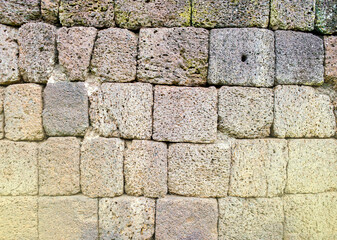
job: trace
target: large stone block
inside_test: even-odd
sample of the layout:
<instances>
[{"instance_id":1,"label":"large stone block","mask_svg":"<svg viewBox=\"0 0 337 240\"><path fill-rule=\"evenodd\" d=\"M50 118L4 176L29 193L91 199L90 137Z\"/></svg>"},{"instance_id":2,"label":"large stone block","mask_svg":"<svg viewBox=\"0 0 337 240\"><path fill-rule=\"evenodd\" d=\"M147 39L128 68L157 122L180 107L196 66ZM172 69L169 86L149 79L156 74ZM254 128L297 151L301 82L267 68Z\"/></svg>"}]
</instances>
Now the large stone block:
<instances>
[{"instance_id":1,"label":"large stone block","mask_svg":"<svg viewBox=\"0 0 337 240\"><path fill-rule=\"evenodd\" d=\"M41 14L43 19L48 22L54 24L58 24L59 20L59 6L60 0L41 0Z\"/></svg>"},{"instance_id":2,"label":"large stone block","mask_svg":"<svg viewBox=\"0 0 337 240\"><path fill-rule=\"evenodd\" d=\"M127 194L139 196L143 195L147 197L163 197L167 192L167 147L165 143L141 140L133 140L131 144L127 148L125 153L124 164L125 186L125 190Z\"/></svg>"},{"instance_id":3,"label":"large stone block","mask_svg":"<svg viewBox=\"0 0 337 240\"><path fill-rule=\"evenodd\" d=\"M5 125L4 120L5 122L4 115L4 102L5 92L5 88L1 87L0 88L0 138L1 140L4 136L4 127Z\"/></svg>"},{"instance_id":4,"label":"large stone block","mask_svg":"<svg viewBox=\"0 0 337 240\"><path fill-rule=\"evenodd\" d=\"M153 239L155 222L155 200L142 197L121 196L123 197L111 198L103 198L99 200L99 235L101 240L120 239Z\"/></svg>"},{"instance_id":5,"label":"large stone block","mask_svg":"<svg viewBox=\"0 0 337 240\"><path fill-rule=\"evenodd\" d=\"M337 32L337 2L334 0L316 0L316 9L315 28L324 34L332 34Z\"/></svg>"},{"instance_id":6,"label":"large stone block","mask_svg":"<svg viewBox=\"0 0 337 240\"><path fill-rule=\"evenodd\" d=\"M208 143L216 141L217 121L217 92L215 88L185 87L156 86L154 94L153 133L153 139L160 141L183 142L193 142Z\"/></svg>"},{"instance_id":7,"label":"large stone block","mask_svg":"<svg viewBox=\"0 0 337 240\"><path fill-rule=\"evenodd\" d=\"M227 196L229 182L231 163L231 148L229 143L225 142L220 142L215 144L196 144L182 143L172 144L169 146L168 165L168 187L171 194L190 196L207 197L223 197Z\"/></svg>"},{"instance_id":8,"label":"large stone block","mask_svg":"<svg viewBox=\"0 0 337 240\"><path fill-rule=\"evenodd\" d=\"M139 55L137 77L139 81L157 84L167 84L192 86L197 85L205 85L207 77L208 57L209 30L198 28L162 28L150 29L140 29L139 46Z\"/></svg>"},{"instance_id":9,"label":"large stone block","mask_svg":"<svg viewBox=\"0 0 337 240\"><path fill-rule=\"evenodd\" d=\"M325 65L324 63L325 69L325 78L327 81L331 81L335 83L336 87L337 85L337 36L326 36L324 37L325 55Z\"/></svg>"},{"instance_id":10,"label":"large stone block","mask_svg":"<svg viewBox=\"0 0 337 240\"><path fill-rule=\"evenodd\" d=\"M181 197L168 196L168 197L157 200L156 213L156 239L170 240L191 239L198 239L217 240L217 230L218 212L216 199L187 198Z\"/></svg>"},{"instance_id":11,"label":"large stone block","mask_svg":"<svg viewBox=\"0 0 337 240\"><path fill-rule=\"evenodd\" d=\"M2 0L4 1L0 1L0 23L10 25L19 26L30 21L37 20L40 16L40 0L24 0L26 1L18 0Z\"/></svg>"},{"instance_id":12,"label":"large stone block","mask_svg":"<svg viewBox=\"0 0 337 240\"><path fill-rule=\"evenodd\" d=\"M211 31L210 38L210 56L208 82L209 84L224 85L256 86L261 87L271 87L274 83L275 60L274 47L274 34L271 30L252 28L230 28L228 29L216 29Z\"/></svg>"},{"instance_id":13,"label":"large stone block","mask_svg":"<svg viewBox=\"0 0 337 240\"><path fill-rule=\"evenodd\" d=\"M275 89L275 103L273 131L274 136L282 138L319 137L321 138L335 136L336 122L333 110L333 106L328 95L321 94L312 87L302 86L277 86Z\"/></svg>"},{"instance_id":14,"label":"large stone block","mask_svg":"<svg viewBox=\"0 0 337 240\"><path fill-rule=\"evenodd\" d=\"M324 81L324 68L323 64L324 60L324 54L323 41L321 38L310 33L306 33L291 31L276 31L275 35L276 65L276 84L291 84L314 85L321 85Z\"/></svg>"},{"instance_id":15,"label":"large stone block","mask_svg":"<svg viewBox=\"0 0 337 240\"><path fill-rule=\"evenodd\" d=\"M265 137L269 136L271 127L273 122L274 96L272 89L262 88L234 87L223 87L219 89L218 110L219 121L218 128L222 133L238 138L250 138Z\"/></svg>"},{"instance_id":16,"label":"large stone block","mask_svg":"<svg viewBox=\"0 0 337 240\"><path fill-rule=\"evenodd\" d=\"M104 83L100 88L94 91L90 97L90 117L92 126L104 137L120 137L130 139L150 139L152 134L152 117L153 95L151 84L139 83Z\"/></svg>"}]
</instances>

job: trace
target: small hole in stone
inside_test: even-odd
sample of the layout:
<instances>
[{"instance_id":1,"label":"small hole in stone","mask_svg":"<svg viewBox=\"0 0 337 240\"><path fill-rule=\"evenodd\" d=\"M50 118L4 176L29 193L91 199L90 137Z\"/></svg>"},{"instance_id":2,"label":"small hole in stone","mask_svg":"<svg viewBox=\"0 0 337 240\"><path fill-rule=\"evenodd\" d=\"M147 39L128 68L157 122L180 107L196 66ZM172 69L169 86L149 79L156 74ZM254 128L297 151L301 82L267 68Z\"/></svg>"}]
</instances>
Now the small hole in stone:
<instances>
[{"instance_id":1,"label":"small hole in stone","mask_svg":"<svg viewBox=\"0 0 337 240\"><path fill-rule=\"evenodd\" d=\"M247 60L247 56L246 55L242 55L241 57L241 61L244 62Z\"/></svg>"}]
</instances>

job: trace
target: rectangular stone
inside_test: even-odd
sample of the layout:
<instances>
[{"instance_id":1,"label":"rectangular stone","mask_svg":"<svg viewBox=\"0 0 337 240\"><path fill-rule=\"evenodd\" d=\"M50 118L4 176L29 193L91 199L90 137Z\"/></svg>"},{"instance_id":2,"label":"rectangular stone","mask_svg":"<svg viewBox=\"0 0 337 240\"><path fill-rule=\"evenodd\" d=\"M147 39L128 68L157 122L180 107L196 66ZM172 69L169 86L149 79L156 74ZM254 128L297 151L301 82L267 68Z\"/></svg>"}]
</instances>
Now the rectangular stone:
<instances>
[{"instance_id":1,"label":"rectangular stone","mask_svg":"<svg viewBox=\"0 0 337 240\"><path fill-rule=\"evenodd\" d=\"M325 77L326 81L331 82L333 82L337 87L337 36L326 36L324 37L325 57L325 65L324 63L325 69Z\"/></svg>"},{"instance_id":2,"label":"rectangular stone","mask_svg":"<svg viewBox=\"0 0 337 240\"><path fill-rule=\"evenodd\" d=\"M5 122L4 115L4 102L5 92L5 88L1 87L0 88L0 138L1 140L4 136L4 127L5 125L4 120Z\"/></svg>"},{"instance_id":3,"label":"rectangular stone","mask_svg":"<svg viewBox=\"0 0 337 240\"><path fill-rule=\"evenodd\" d=\"M334 0L316 0L316 9L315 7L316 12L315 25L315 29L319 31L324 34L332 34L337 33L337 2Z\"/></svg>"},{"instance_id":4,"label":"rectangular stone","mask_svg":"<svg viewBox=\"0 0 337 240\"><path fill-rule=\"evenodd\" d=\"M0 23L8 25L19 26L30 21L32 21L37 20L40 16L40 0L24 0L26 1L18 0L2 0L4 1L0 1Z\"/></svg>"}]
</instances>

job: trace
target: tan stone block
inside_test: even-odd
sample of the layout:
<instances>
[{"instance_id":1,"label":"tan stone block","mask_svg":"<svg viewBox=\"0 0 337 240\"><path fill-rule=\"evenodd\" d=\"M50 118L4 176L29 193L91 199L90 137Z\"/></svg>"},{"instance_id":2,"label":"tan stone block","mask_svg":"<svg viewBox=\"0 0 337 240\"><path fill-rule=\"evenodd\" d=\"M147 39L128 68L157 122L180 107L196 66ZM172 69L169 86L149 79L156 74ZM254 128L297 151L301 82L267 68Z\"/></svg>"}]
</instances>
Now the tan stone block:
<instances>
[{"instance_id":1,"label":"tan stone block","mask_svg":"<svg viewBox=\"0 0 337 240\"><path fill-rule=\"evenodd\" d=\"M324 37L325 55L325 79L328 81L333 81L337 87L337 36L326 36Z\"/></svg>"},{"instance_id":2,"label":"tan stone block","mask_svg":"<svg viewBox=\"0 0 337 240\"><path fill-rule=\"evenodd\" d=\"M0 23L6 24L9 25L19 26L24 23L31 21L37 20L39 18L40 14L40 0L28 0L24 1L20 0L6 0L0 2Z\"/></svg>"},{"instance_id":3,"label":"tan stone block","mask_svg":"<svg viewBox=\"0 0 337 240\"><path fill-rule=\"evenodd\" d=\"M4 136L4 124L5 126L4 122L5 118L4 120L4 102L5 92L5 88L1 87L0 88L0 138L1 140Z\"/></svg>"}]
</instances>

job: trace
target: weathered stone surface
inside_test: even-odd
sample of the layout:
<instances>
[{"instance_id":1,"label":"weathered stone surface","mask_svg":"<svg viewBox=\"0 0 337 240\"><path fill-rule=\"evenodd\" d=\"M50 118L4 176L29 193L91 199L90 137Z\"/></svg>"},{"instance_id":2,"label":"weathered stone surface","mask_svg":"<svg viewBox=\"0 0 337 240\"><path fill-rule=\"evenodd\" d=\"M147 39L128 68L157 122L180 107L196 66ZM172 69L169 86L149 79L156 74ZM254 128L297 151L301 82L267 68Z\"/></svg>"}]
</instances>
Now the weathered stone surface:
<instances>
[{"instance_id":1,"label":"weathered stone surface","mask_svg":"<svg viewBox=\"0 0 337 240\"><path fill-rule=\"evenodd\" d=\"M88 107L88 101L87 92L83 83L57 82L59 83L49 83L44 91L44 101L43 122L44 128L48 136L83 136L89 124Z\"/></svg>"},{"instance_id":2,"label":"weathered stone surface","mask_svg":"<svg viewBox=\"0 0 337 240\"><path fill-rule=\"evenodd\" d=\"M69 195L78 193L80 189L80 140L73 137L67 138L50 138L40 145L39 156L39 195Z\"/></svg>"},{"instance_id":3,"label":"weathered stone surface","mask_svg":"<svg viewBox=\"0 0 337 240\"><path fill-rule=\"evenodd\" d=\"M138 29L142 27L176 27L189 26L191 18L191 4L189 0L156 0L152 1L146 0L116 0L115 10L116 18L116 23L119 27L131 29Z\"/></svg>"},{"instance_id":4,"label":"weathered stone surface","mask_svg":"<svg viewBox=\"0 0 337 240\"><path fill-rule=\"evenodd\" d=\"M5 126L4 119L5 121L4 116L4 102L5 92L5 88L1 87L0 88L0 138L1 140L4 136L4 124Z\"/></svg>"},{"instance_id":5,"label":"weathered stone surface","mask_svg":"<svg viewBox=\"0 0 337 240\"><path fill-rule=\"evenodd\" d=\"M181 197L168 196L168 197L157 200L156 217L156 239L168 239L172 240L189 239L200 239L217 240L217 230L218 212L216 199L187 198Z\"/></svg>"},{"instance_id":6,"label":"weathered stone surface","mask_svg":"<svg viewBox=\"0 0 337 240\"><path fill-rule=\"evenodd\" d=\"M115 239L153 239L155 220L155 200L142 197L121 196L116 198L103 198L99 200L99 233L100 239L106 240Z\"/></svg>"},{"instance_id":7,"label":"weathered stone surface","mask_svg":"<svg viewBox=\"0 0 337 240\"><path fill-rule=\"evenodd\" d=\"M0 23L10 25L18 26L28 22L31 21L38 19L40 15L40 0L24 0L26 1L18 0L4 0L0 2Z\"/></svg>"},{"instance_id":8,"label":"weathered stone surface","mask_svg":"<svg viewBox=\"0 0 337 240\"><path fill-rule=\"evenodd\" d=\"M83 141L81 151L81 187L83 194L84 194L90 197L112 197L124 194L123 193L123 186L124 182L123 177L123 159L124 141L116 138L90 138Z\"/></svg>"},{"instance_id":9,"label":"weathered stone surface","mask_svg":"<svg viewBox=\"0 0 337 240\"><path fill-rule=\"evenodd\" d=\"M165 143L141 140L133 140L131 144L127 148L125 153L124 164L125 186L125 190L127 194L132 195L139 196L143 195L147 197L163 197L167 192L167 147Z\"/></svg>"},{"instance_id":10,"label":"weathered stone surface","mask_svg":"<svg viewBox=\"0 0 337 240\"><path fill-rule=\"evenodd\" d=\"M324 65L323 67L324 55L323 41L321 38L310 33L306 33L291 31L276 31L275 35L276 57L276 84L292 84L315 85L321 85L324 81Z\"/></svg>"},{"instance_id":11,"label":"weathered stone surface","mask_svg":"<svg viewBox=\"0 0 337 240\"><path fill-rule=\"evenodd\" d=\"M336 125L335 117L333 113L333 106L328 95L321 94L311 87L303 86L277 86L275 89L275 105L273 130L274 136L282 138L293 137L299 138L302 137L321 137L319 138L329 137L335 135Z\"/></svg>"},{"instance_id":12,"label":"weathered stone surface","mask_svg":"<svg viewBox=\"0 0 337 240\"><path fill-rule=\"evenodd\" d=\"M218 128L222 133L239 138L250 138L265 137L269 136L271 127L273 122L274 96L272 89L262 88L234 87L222 87L219 91L218 115L219 121Z\"/></svg>"},{"instance_id":13,"label":"weathered stone surface","mask_svg":"<svg viewBox=\"0 0 337 240\"><path fill-rule=\"evenodd\" d=\"M138 81L160 84L187 85L187 86L202 85L206 85L208 61L208 53L209 31L205 29L197 28L161 28L151 29L140 29L139 46L139 55L137 77Z\"/></svg>"},{"instance_id":14,"label":"weathered stone surface","mask_svg":"<svg viewBox=\"0 0 337 240\"><path fill-rule=\"evenodd\" d=\"M151 84L139 83L103 83L101 88L95 91L90 97L90 117L92 125L103 137L121 137L129 139L150 139L152 132L152 116L153 96Z\"/></svg>"},{"instance_id":15,"label":"weathered stone surface","mask_svg":"<svg viewBox=\"0 0 337 240\"><path fill-rule=\"evenodd\" d=\"M97 32L96 28L88 27L90 28L82 27L74 27L72 28L60 28L57 32L57 49L59 54L58 58L60 63L65 69L68 75L70 80L84 80L88 75L90 61L92 53Z\"/></svg>"},{"instance_id":16,"label":"weathered stone surface","mask_svg":"<svg viewBox=\"0 0 337 240\"><path fill-rule=\"evenodd\" d=\"M328 81L334 82L337 87L337 36L326 36L324 37L325 55L325 79Z\"/></svg>"},{"instance_id":17,"label":"weathered stone surface","mask_svg":"<svg viewBox=\"0 0 337 240\"><path fill-rule=\"evenodd\" d=\"M51 23L56 24L60 21L58 20L59 14L59 4L60 0L41 0L41 12L42 18L46 21Z\"/></svg>"},{"instance_id":18,"label":"weathered stone surface","mask_svg":"<svg viewBox=\"0 0 337 240\"><path fill-rule=\"evenodd\" d=\"M25 82L46 83L52 72L54 68L56 56L56 27L45 23L27 23L20 28L19 31L18 44L19 42L19 66L20 72Z\"/></svg>"},{"instance_id":19,"label":"weathered stone surface","mask_svg":"<svg viewBox=\"0 0 337 240\"><path fill-rule=\"evenodd\" d=\"M94 0L85 0L87 1L80 0L60 0L59 15L61 24L68 27L75 26L89 26L101 28L104 27L112 27L115 25L114 20L114 0L99 0L101 1Z\"/></svg>"},{"instance_id":20,"label":"weathered stone surface","mask_svg":"<svg viewBox=\"0 0 337 240\"><path fill-rule=\"evenodd\" d=\"M210 56L208 82L209 84L224 85L256 86L263 87L271 87L274 83L275 60L274 47L274 34L271 30L252 28L230 28L228 29L216 29L211 31L210 38Z\"/></svg>"},{"instance_id":21,"label":"weathered stone surface","mask_svg":"<svg viewBox=\"0 0 337 240\"><path fill-rule=\"evenodd\" d=\"M237 140L233 149L232 163L231 178L230 182L229 195L240 197L272 197L282 195L286 184L286 170L288 159L288 154L287 141L279 139L263 139L257 140Z\"/></svg>"},{"instance_id":22,"label":"weathered stone surface","mask_svg":"<svg viewBox=\"0 0 337 240\"><path fill-rule=\"evenodd\" d=\"M160 141L183 142L193 142L208 143L216 141L217 121L217 92L215 88L185 87L155 86L154 95L153 132L153 139Z\"/></svg>"},{"instance_id":23,"label":"weathered stone surface","mask_svg":"<svg viewBox=\"0 0 337 240\"><path fill-rule=\"evenodd\" d=\"M337 2L334 0L317 0L316 3L316 9L315 28L324 34L332 34L337 32Z\"/></svg>"},{"instance_id":24,"label":"weathered stone surface","mask_svg":"<svg viewBox=\"0 0 337 240\"><path fill-rule=\"evenodd\" d=\"M283 222L284 218L283 209L283 203L281 198L251 198L249 199L230 197L218 199L219 205L219 240L230 239L266 239L283 240Z\"/></svg>"},{"instance_id":25,"label":"weathered stone surface","mask_svg":"<svg viewBox=\"0 0 337 240\"><path fill-rule=\"evenodd\" d=\"M4 240L14 240L21 239L38 240L38 232L37 201L36 197L21 197L0 197L0 217L1 221L0 226L0 238Z\"/></svg>"},{"instance_id":26,"label":"weathered stone surface","mask_svg":"<svg viewBox=\"0 0 337 240\"><path fill-rule=\"evenodd\" d=\"M42 140L44 137L44 133L42 123L42 110L43 106L42 101L42 86L35 84L16 84L7 87L6 89L4 105L5 121L5 134L6 138L16 141L23 140Z\"/></svg>"},{"instance_id":27,"label":"weathered stone surface","mask_svg":"<svg viewBox=\"0 0 337 240\"><path fill-rule=\"evenodd\" d=\"M102 78L101 81L124 82L129 82L135 80L136 76L137 54L137 49L138 39L137 35L130 31L124 29L112 28L107 29L99 31L97 39L95 43L95 47L93 51L91 62L91 71L96 75Z\"/></svg>"},{"instance_id":28,"label":"weathered stone surface","mask_svg":"<svg viewBox=\"0 0 337 240\"><path fill-rule=\"evenodd\" d=\"M79 195L78 196L54 197L39 197L39 204L38 216L39 220L39 239L51 240L58 239L70 240L77 239L98 239L98 203L97 199L92 199Z\"/></svg>"},{"instance_id":29,"label":"weathered stone surface","mask_svg":"<svg viewBox=\"0 0 337 240\"><path fill-rule=\"evenodd\" d=\"M287 195L284 197L285 223L284 239L336 239L337 235L337 193L330 192L332 193L312 194L307 194Z\"/></svg>"},{"instance_id":30,"label":"weathered stone surface","mask_svg":"<svg viewBox=\"0 0 337 240\"><path fill-rule=\"evenodd\" d=\"M38 190L38 180L37 157L38 151L36 143L12 142L3 139L0 143L0 195L33 195L37 194Z\"/></svg>"}]
</instances>

